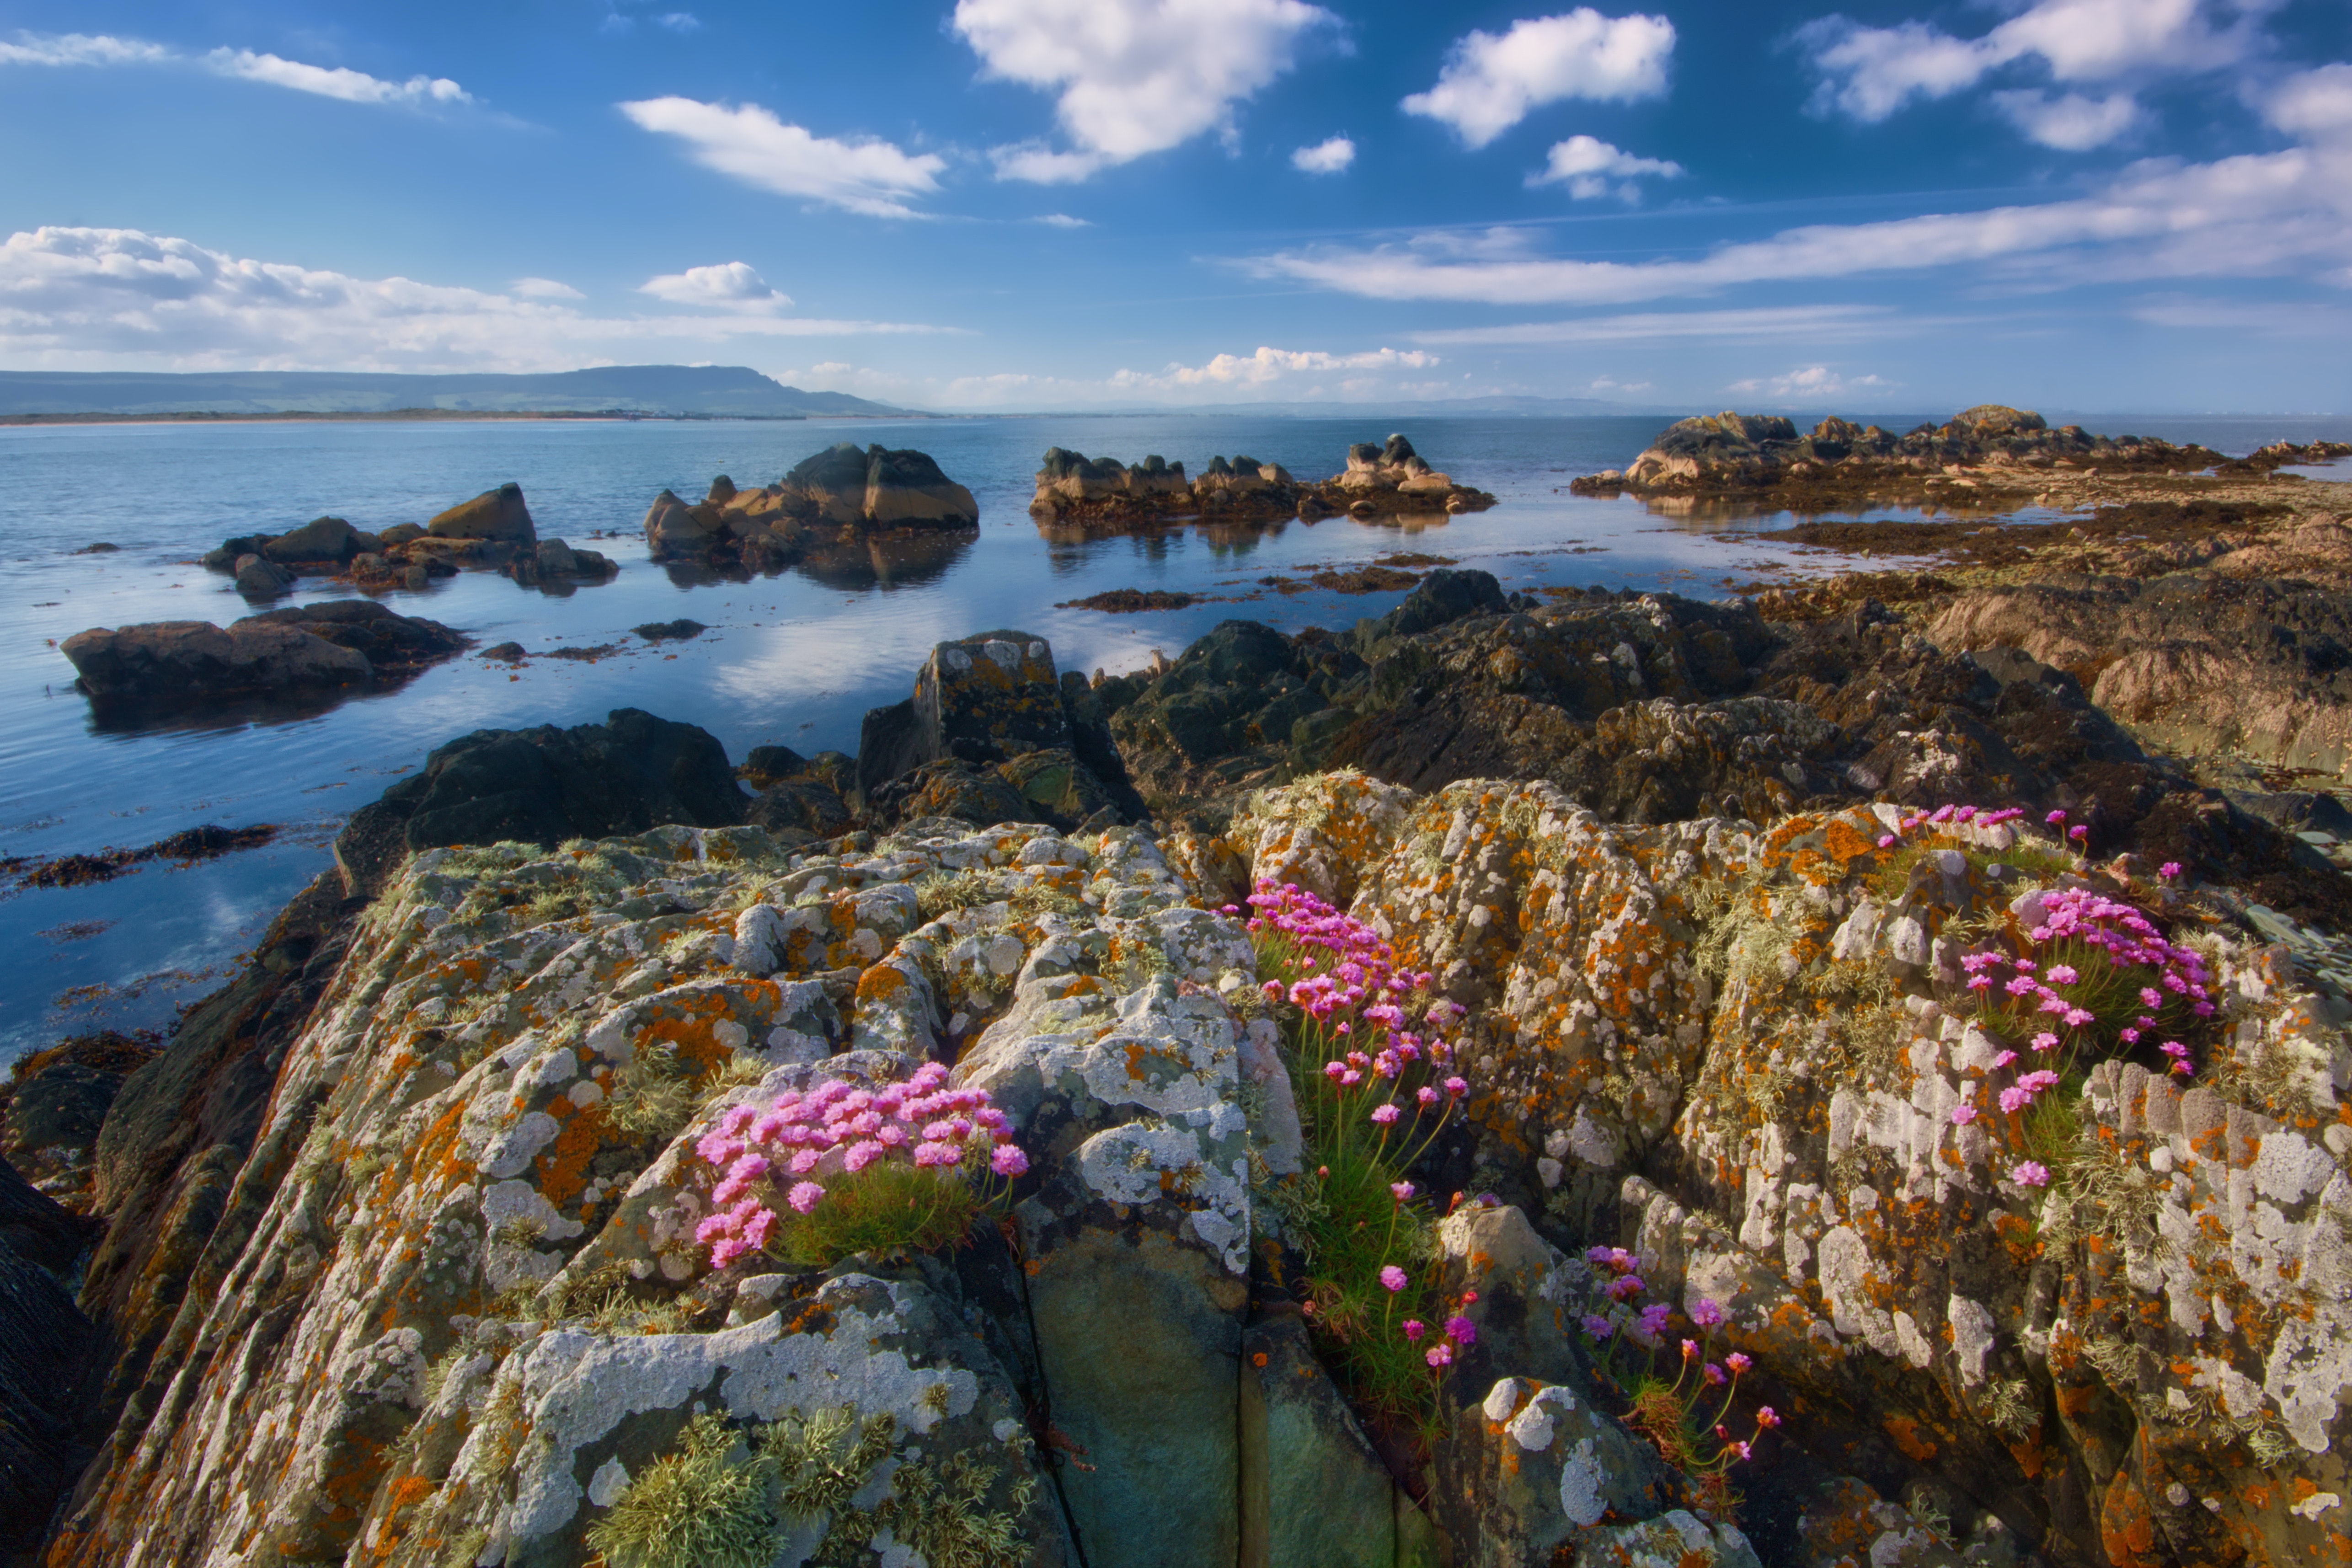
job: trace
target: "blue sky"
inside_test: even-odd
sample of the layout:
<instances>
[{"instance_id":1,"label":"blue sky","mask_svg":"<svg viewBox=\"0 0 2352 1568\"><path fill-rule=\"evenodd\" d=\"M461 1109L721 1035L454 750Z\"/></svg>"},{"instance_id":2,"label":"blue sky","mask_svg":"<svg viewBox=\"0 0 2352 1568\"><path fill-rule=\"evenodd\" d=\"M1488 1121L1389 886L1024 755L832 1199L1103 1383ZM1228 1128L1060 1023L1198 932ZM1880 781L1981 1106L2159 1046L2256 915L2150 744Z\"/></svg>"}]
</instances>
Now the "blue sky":
<instances>
[{"instance_id":1,"label":"blue sky","mask_svg":"<svg viewBox=\"0 0 2352 1568\"><path fill-rule=\"evenodd\" d=\"M1965 0L1957 4L1373 5L1300 0L857 0L824 5L685 0L412 0L395 5L0 0L0 368L529 370L643 362L747 363L790 382L941 409L1538 395L1642 404L1930 410L1988 398L2080 410L2352 410L2352 6L2344 0Z\"/></svg>"}]
</instances>

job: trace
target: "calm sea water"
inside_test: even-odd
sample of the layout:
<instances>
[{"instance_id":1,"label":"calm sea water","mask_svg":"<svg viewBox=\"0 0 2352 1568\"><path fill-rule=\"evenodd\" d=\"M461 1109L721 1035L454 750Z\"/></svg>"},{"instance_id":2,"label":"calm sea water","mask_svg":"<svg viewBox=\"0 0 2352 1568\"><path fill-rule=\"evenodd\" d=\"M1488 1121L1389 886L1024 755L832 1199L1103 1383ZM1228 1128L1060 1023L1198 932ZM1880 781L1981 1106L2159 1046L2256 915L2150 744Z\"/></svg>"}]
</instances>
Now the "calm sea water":
<instances>
[{"instance_id":1,"label":"calm sea water","mask_svg":"<svg viewBox=\"0 0 2352 1568\"><path fill-rule=\"evenodd\" d=\"M1155 451L1197 470L1213 455L1244 453L1308 479L1338 471L1348 443L1388 435L1367 422L1200 416L1059 416L890 422L205 425L0 428L0 856L46 856L144 844L200 823L288 825L275 845L183 870L152 865L93 888L26 891L0 902L0 1059L84 1027L156 1027L215 982L290 895L325 866L341 819L442 742L476 728L592 722L625 705L706 726L739 758L759 742L853 751L864 710L906 695L923 654L939 639L1007 625L1049 637L1063 668L1129 669L1237 615L1292 630L1380 614L1402 596L1271 593L1256 583L1412 549L1494 571L1507 587L1601 584L1715 595L1765 566L1821 571L1835 563L1723 539L1723 521L1676 521L1633 503L1568 497L1570 478L1628 461L1665 422L1660 417L1414 419L1404 428L1432 464L1502 499L1492 511L1404 525L1320 522L1069 542L1045 537L1025 513L1039 453L1053 444L1133 461ZM412 521L509 479L521 484L542 534L592 542L624 563L614 582L556 595L475 573L387 598L393 607L530 650L617 642L635 651L592 665L538 659L516 673L467 656L396 689L302 712L214 712L138 729L98 723L55 644L85 627L166 619L233 620L248 607L194 558L229 534L279 531L328 512L371 530ZM749 487L836 439L923 447L981 500L980 535L917 558L733 584L698 582L647 562L638 530L646 505L666 486L693 499L721 471ZM2105 425L2242 452L2273 438L2352 437L2352 419L2132 419ZM1118 587L1180 589L1255 599L1134 616L1055 607ZM626 628L683 616L713 628L691 642L649 648ZM75 554L101 540L118 552Z\"/></svg>"}]
</instances>

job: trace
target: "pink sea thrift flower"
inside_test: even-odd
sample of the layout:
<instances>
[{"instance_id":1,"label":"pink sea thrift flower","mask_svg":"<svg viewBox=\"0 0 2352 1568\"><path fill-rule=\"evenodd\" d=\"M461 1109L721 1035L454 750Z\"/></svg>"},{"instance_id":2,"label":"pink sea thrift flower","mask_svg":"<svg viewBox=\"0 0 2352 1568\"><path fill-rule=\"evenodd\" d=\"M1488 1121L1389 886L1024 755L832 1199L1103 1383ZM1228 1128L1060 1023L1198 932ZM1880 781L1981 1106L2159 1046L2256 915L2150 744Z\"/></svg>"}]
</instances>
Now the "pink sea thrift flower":
<instances>
[{"instance_id":1,"label":"pink sea thrift flower","mask_svg":"<svg viewBox=\"0 0 2352 1568\"><path fill-rule=\"evenodd\" d=\"M1392 1264L1383 1266L1379 1274L1380 1283L1391 1293L1402 1290L1407 1283L1407 1276L1400 1267Z\"/></svg>"},{"instance_id":2,"label":"pink sea thrift flower","mask_svg":"<svg viewBox=\"0 0 2352 1568\"><path fill-rule=\"evenodd\" d=\"M2011 1179L2018 1184L2036 1188L2046 1186L2051 1174L2045 1166L2036 1162L2023 1161L2011 1167Z\"/></svg>"},{"instance_id":3,"label":"pink sea thrift flower","mask_svg":"<svg viewBox=\"0 0 2352 1568\"><path fill-rule=\"evenodd\" d=\"M1418 1320L1406 1319L1402 1325L1402 1331L1408 1342L1418 1342L1425 1331L1425 1325Z\"/></svg>"}]
</instances>

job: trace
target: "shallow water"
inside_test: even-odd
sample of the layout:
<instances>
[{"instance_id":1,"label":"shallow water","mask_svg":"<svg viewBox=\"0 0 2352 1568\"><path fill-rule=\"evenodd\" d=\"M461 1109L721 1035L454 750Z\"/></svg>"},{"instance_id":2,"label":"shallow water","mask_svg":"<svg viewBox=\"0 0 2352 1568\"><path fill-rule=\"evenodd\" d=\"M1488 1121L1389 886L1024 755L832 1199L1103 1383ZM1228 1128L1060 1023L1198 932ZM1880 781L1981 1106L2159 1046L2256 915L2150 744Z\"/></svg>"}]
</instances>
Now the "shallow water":
<instances>
[{"instance_id":1,"label":"shallow water","mask_svg":"<svg viewBox=\"0 0 2352 1568\"><path fill-rule=\"evenodd\" d=\"M1568 497L1571 477L1628 461L1665 422L1659 418L1416 419L1407 432L1432 464L1501 499L1489 512L1368 525L1347 520L1065 542L1046 537L1025 513L1038 455L1052 444L1133 461L1155 451L1197 470L1213 455L1246 454L1309 479L1337 471L1348 443L1387 435L1359 421L1162 416L903 421L211 425L0 428L0 856L48 856L148 843L200 823L288 825L276 844L182 870L152 863L105 885L22 892L0 903L0 1058L82 1027L155 1027L213 984L292 894L323 868L340 820L442 742L475 728L592 722L625 705L706 726L739 758L759 742L853 751L864 710L904 696L932 643L987 627L1013 626L1048 637L1063 668L1129 669L1235 616L1292 630L1381 614L1402 595L1267 591L1256 582L1413 551L1493 571L1508 588L1599 584L1713 596L1764 570L1831 571L1837 558L1738 541L1787 518L1672 520L1633 502ZM552 595L473 572L386 603L465 630L482 647L514 639L530 650L613 643L627 651L593 664L538 658L516 672L467 655L395 689L295 711L225 710L150 724L98 723L54 644L88 626L165 619L233 620L248 606L194 558L230 534L279 531L328 512L371 530L412 521L508 479L522 484L541 534L593 542L623 563L613 583ZM918 552L738 583L702 582L648 563L638 530L647 503L665 486L698 498L718 472L757 485L835 439L923 447L981 501L980 534ZM2137 420L2132 428L2240 452L2279 437L2345 437L2352 420ZM1056 606L1121 586L1224 595L1183 611L1114 616ZM649 647L627 628L684 616L712 628L690 642ZM101 540L116 552L73 553Z\"/></svg>"}]
</instances>

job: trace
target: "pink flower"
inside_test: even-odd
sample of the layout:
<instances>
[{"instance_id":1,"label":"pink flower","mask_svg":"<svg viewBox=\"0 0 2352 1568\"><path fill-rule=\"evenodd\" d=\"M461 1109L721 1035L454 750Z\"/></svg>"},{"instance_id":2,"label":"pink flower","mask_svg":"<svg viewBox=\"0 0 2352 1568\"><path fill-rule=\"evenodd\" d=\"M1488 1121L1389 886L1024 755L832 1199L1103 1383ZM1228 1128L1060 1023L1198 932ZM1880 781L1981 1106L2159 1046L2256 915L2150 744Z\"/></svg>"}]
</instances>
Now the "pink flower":
<instances>
[{"instance_id":1,"label":"pink flower","mask_svg":"<svg viewBox=\"0 0 2352 1568\"><path fill-rule=\"evenodd\" d=\"M824 1194L824 1189L815 1183L804 1181L793 1185L788 1195L788 1202L796 1212L804 1215L809 1213Z\"/></svg>"},{"instance_id":2,"label":"pink flower","mask_svg":"<svg viewBox=\"0 0 2352 1568\"><path fill-rule=\"evenodd\" d=\"M2045 817L2046 824L2052 826L2063 825L2066 821L2067 814L2064 810L2053 810Z\"/></svg>"},{"instance_id":3,"label":"pink flower","mask_svg":"<svg viewBox=\"0 0 2352 1568\"><path fill-rule=\"evenodd\" d=\"M2032 1049L2038 1052L2046 1052L2055 1048L2059 1043L2059 1038L2054 1033L2044 1031L2034 1035L2031 1042Z\"/></svg>"},{"instance_id":4,"label":"pink flower","mask_svg":"<svg viewBox=\"0 0 2352 1568\"><path fill-rule=\"evenodd\" d=\"M1715 1363L1709 1363L1703 1366L1703 1375L1706 1382L1711 1386L1721 1386L1727 1380L1721 1368Z\"/></svg>"},{"instance_id":5,"label":"pink flower","mask_svg":"<svg viewBox=\"0 0 2352 1568\"><path fill-rule=\"evenodd\" d=\"M1880 836L1877 841L1877 846L1882 849L1893 848L1896 842L1895 837L1890 835Z\"/></svg>"},{"instance_id":6,"label":"pink flower","mask_svg":"<svg viewBox=\"0 0 2352 1568\"><path fill-rule=\"evenodd\" d=\"M2020 1087L2013 1086L2000 1090L1999 1098L2000 1108L2004 1113L2012 1114L2032 1102L2034 1097L2032 1092Z\"/></svg>"},{"instance_id":7,"label":"pink flower","mask_svg":"<svg viewBox=\"0 0 2352 1568\"><path fill-rule=\"evenodd\" d=\"M1451 1363L1454 1358L1452 1345L1441 1342L1426 1352L1425 1358L1428 1365L1434 1369L1442 1368Z\"/></svg>"},{"instance_id":8,"label":"pink flower","mask_svg":"<svg viewBox=\"0 0 2352 1568\"><path fill-rule=\"evenodd\" d=\"M1637 1274L1627 1273L1612 1279L1604 1288L1604 1292L1612 1300L1622 1301L1643 1293L1646 1288L1644 1283Z\"/></svg>"},{"instance_id":9,"label":"pink flower","mask_svg":"<svg viewBox=\"0 0 2352 1568\"><path fill-rule=\"evenodd\" d=\"M2075 983L2079 977L2074 966L2056 963L2043 972L2045 980L2053 984L2068 984Z\"/></svg>"},{"instance_id":10,"label":"pink flower","mask_svg":"<svg viewBox=\"0 0 2352 1568\"><path fill-rule=\"evenodd\" d=\"M1448 1318L1444 1326L1447 1338L1465 1348L1474 1343L1477 1338L1475 1325L1465 1316L1456 1315Z\"/></svg>"},{"instance_id":11,"label":"pink flower","mask_svg":"<svg viewBox=\"0 0 2352 1568\"><path fill-rule=\"evenodd\" d=\"M2008 1067L2018 1059L2018 1054L2013 1050L2004 1049L1996 1056L1993 1065L1997 1068Z\"/></svg>"},{"instance_id":12,"label":"pink flower","mask_svg":"<svg viewBox=\"0 0 2352 1568\"><path fill-rule=\"evenodd\" d=\"M2018 1081L2019 1086L2034 1094L2057 1087L2060 1079L2056 1071L2042 1069L2021 1076Z\"/></svg>"},{"instance_id":13,"label":"pink flower","mask_svg":"<svg viewBox=\"0 0 2352 1568\"><path fill-rule=\"evenodd\" d=\"M1681 1352L1685 1360L1697 1359L1699 1353L1696 1342L1685 1338L1681 1342Z\"/></svg>"},{"instance_id":14,"label":"pink flower","mask_svg":"<svg viewBox=\"0 0 2352 1568\"><path fill-rule=\"evenodd\" d=\"M2036 1162L2024 1161L2011 1167L2011 1177L2017 1184L2037 1188L2046 1186L2050 1178L2050 1173L2045 1166Z\"/></svg>"},{"instance_id":15,"label":"pink flower","mask_svg":"<svg viewBox=\"0 0 2352 1568\"><path fill-rule=\"evenodd\" d=\"M2159 868L2159 877L2168 881L2176 879L2181 875L2182 868L2178 861L2167 861Z\"/></svg>"},{"instance_id":16,"label":"pink flower","mask_svg":"<svg viewBox=\"0 0 2352 1568\"><path fill-rule=\"evenodd\" d=\"M1721 1325L1724 1321L1724 1314L1718 1304L1710 1298L1701 1297L1689 1306L1689 1315L1694 1324L1703 1329L1711 1329Z\"/></svg>"},{"instance_id":17,"label":"pink flower","mask_svg":"<svg viewBox=\"0 0 2352 1568\"><path fill-rule=\"evenodd\" d=\"M1749 1357L1741 1352L1734 1352L1726 1357L1726 1363L1734 1374L1744 1373L1752 1363Z\"/></svg>"},{"instance_id":18,"label":"pink flower","mask_svg":"<svg viewBox=\"0 0 2352 1568\"><path fill-rule=\"evenodd\" d=\"M2095 1021L2095 1015L2079 1007L2074 1007L2064 1011L2063 1021L2071 1027L2084 1027Z\"/></svg>"},{"instance_id":19,"label":"pink flower","mask_svg":"<svg viewBox=\"0 0 2352 1568\"><path fill-rule=\"evenodd\" d=\"M1369 1115L1373 1122L1384 1126L1393 1123L1399 1119L1400 1111L1394 1104L1383 1103L1373 1110Z\"/></svg>"},{"instance_id":20,"label":"pink flower","mask_svg":"<svg viewBox=\"0 0 2352 1568\"><path fill-rule=\"evenodd\" d=\"M2138 994L2142 1005L2150 1009L2157 1009L2163 1005L2164 999L2161 994L2153 987L2143 987Z\"/></svg>"},{"instance_id":21,"label":"pink flower","mask_svg":"<svg viewBox=\"0 0 2352 1568\"><path fill-rule=\"evenodd\" d=\"M996 1146L991 1153L990 1162L992 1170L998 1175L1009 1178L1017 1177L1026 1173L1029 1165L1025 1154L1017 1144L1007 1142Z\"/></svg>"},{"instance_id":22,"label":"pink flower","mask_svg":"<svg viewBox=\"0 0 2352 1568\"><path fill-rule=\"evenodd\" d=\"M1759 1427L1769 1429L1779 1426L1781 1419L1770 1405L1760 1407L1758 1413L1758 1420Z\"/></svg>"},{"instance_id":23,"label":"pink flower","mask_svg":"<svg viewBox=\"0 0 2352 1568\"><path fill-rule=\"evenodd\" d=\"M1410 1181L1402 1181L1390 1184L1392 1196L1400 1203L1410 1200L1413 1195L1416 1189Z\"/></svg>"},{"instance_id":24,"label":"pink flower","mask_svg":"<svg viewBox=\"0 0 2352 1568\"><path fill-rule=\"evenodd\" d=\"M2078 843L2086 840L2089 829L2086 825L2077 825L2068 829L2068 837Z\"/></svg>"},{"instance_id":25,"label":"pink flower","mask_svg":"<svg viewBox=\"0 0 2352 1568\"><path fill-rule=\"evenodd\" d=\"M1418 1342L1425 1331L1425 1325L1418 1320L1406 1319L1402 1325L1402 1331L1408 1342Z\"/></svg>"},{"instance_id":26,"label":"pink flower","mask_svg":"<svg viewBox=\"0 0 2352 1568\"><path fill-rule=\"evenodd\" d=\"M1979 1113L1977 1107L1968 1102L1963 1102L1954 1107L1950 1114L1952 1122L1956 1125L1964 1126L1975 1121Z\"/></svg>"},{"instance_id":27,"label":"pink flower","mask_svg":"<svg viewBox=\"0 0 2352 1568\"><path fill-rule=\"evenodd\" d=\"M1444 1082L1445 1092L1451 1097L1458 1099L1466 1095L1467 1086L1466 1081L1458 1077L1449 1077Z\"/></svg>"},{"instance_id":28,"label":"pink flower","mask_svg":"<svg viewBox=\"0 0 2352 1568\"><path fill-rule=\"evenodd\" d=\"M1391 1293L1402 1290L1407 1283L1407 1277L1402 1269L1394 1264L1383 1266L1379 1276L1381 1285Z\"/></svg>"},{"instance_id":29,"label":"pink flower","mask_svg":"<svg viewBox=\"0 0 2352 1568\"><path fill-rule=\"evenodd\" d=\"M1416 1092L1416 1100L1422 1107L1428 1108L1437 1106L1441 1097L1435 1089L1424 1085Z\"/></svg>"}]
</instances>

